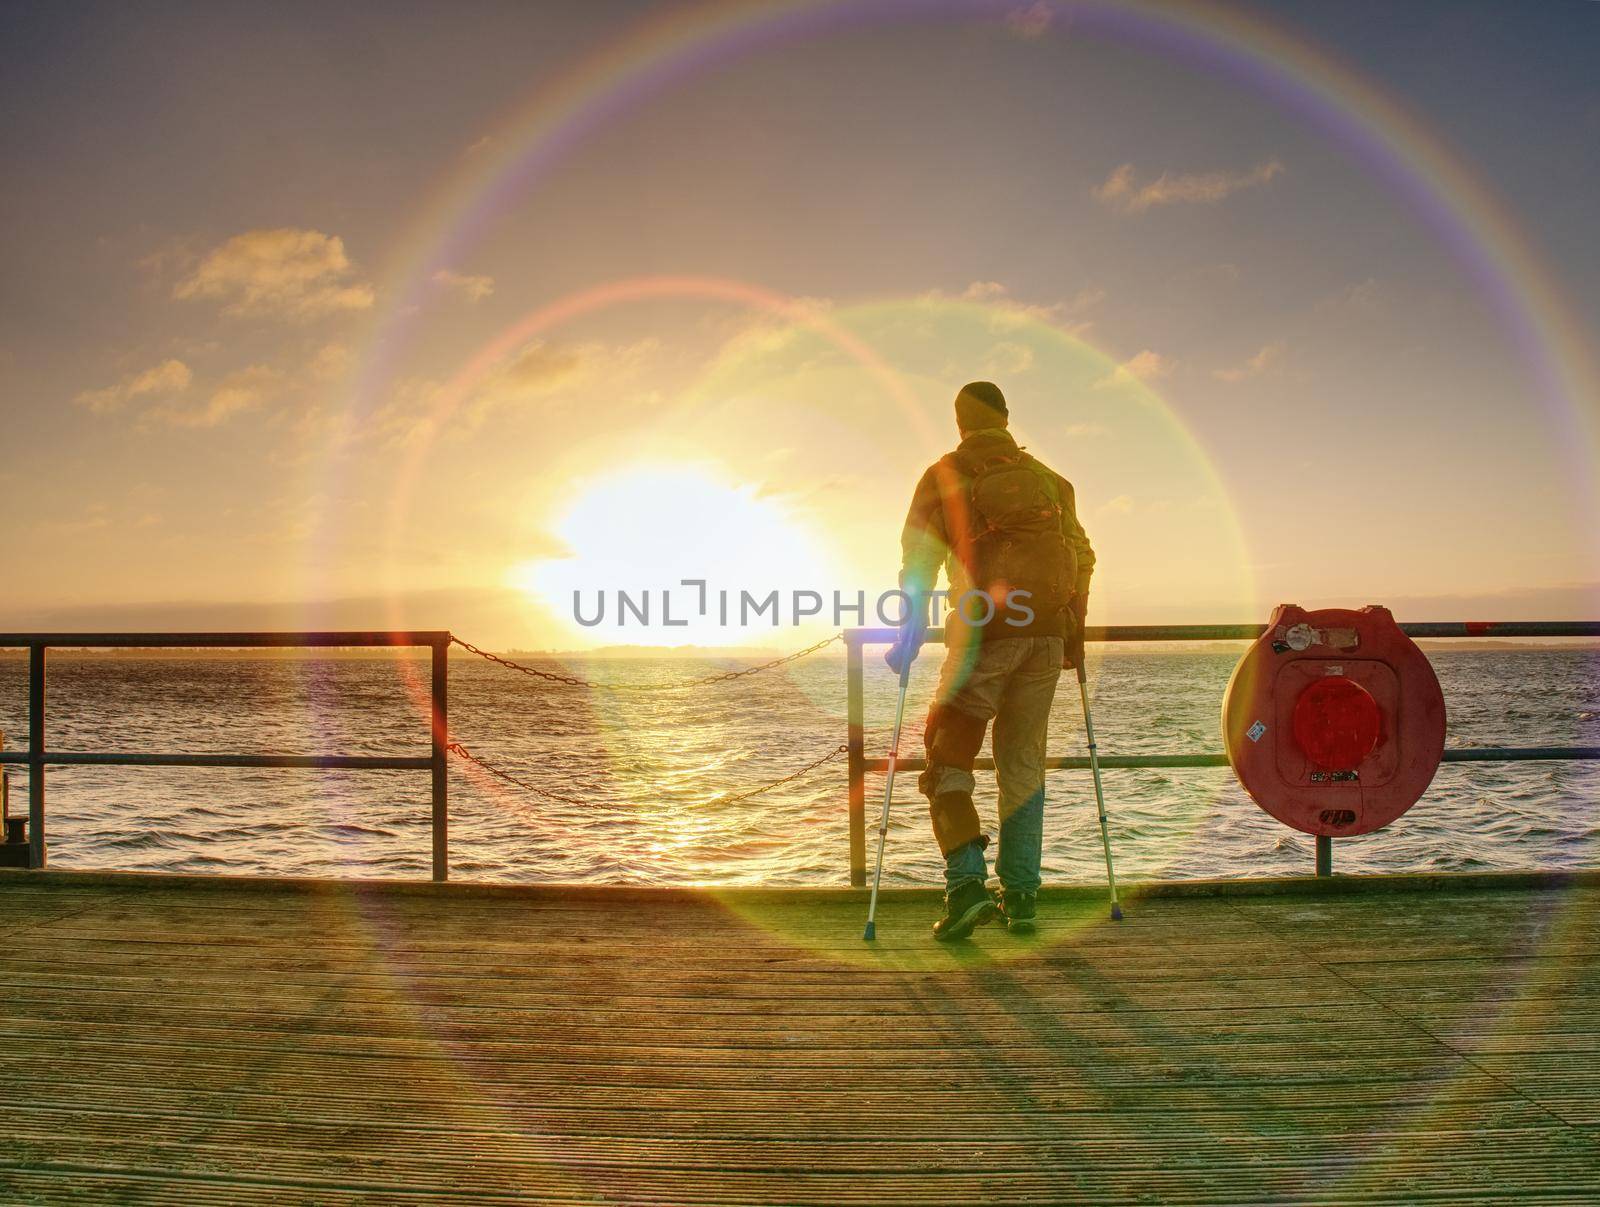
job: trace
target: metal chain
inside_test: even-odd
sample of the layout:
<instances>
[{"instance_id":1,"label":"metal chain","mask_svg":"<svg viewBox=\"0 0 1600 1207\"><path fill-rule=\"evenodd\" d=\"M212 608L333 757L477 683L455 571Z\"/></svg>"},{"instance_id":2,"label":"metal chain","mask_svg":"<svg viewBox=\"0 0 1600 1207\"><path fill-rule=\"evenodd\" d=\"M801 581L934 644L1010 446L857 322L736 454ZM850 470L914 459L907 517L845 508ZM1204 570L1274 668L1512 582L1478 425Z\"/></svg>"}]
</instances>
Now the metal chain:
<instances>
[{"instance_id":1,"label":"metal chain","mask_svg":"<svg viewBox=\"0 0 1600 1207\"><path fill-rule=\"evenodd\" d=\"M610 691L650 691L683 690L735 681L798 661L843 639L843 633L836 633L803 649L752 667L671 683L629 684L609 684L531 667L484 650L458 637L451 636L452 643L489 662L532 677L567 686ZM506 772L473 753L457 740L447 744L447 750L504 782L546 799L573 805L590 805L591 801L561 794L536 786ZM735 803L762 794L799 779L847 753L849 746L842 744L790 774L752 789L715 798L718 803Z\"/></svg>"},{"instance_id":2,"label":"metal chain","mask_svg":"<svg viewBox=\"0 0 1600 1207\"><path fill-rule=\"evenodd\" d=\"M449 752L481 768L488 773L520 789L557 802L585 806L591 805L593 801L558 794L526 782L504 771L468 750L459 741L451 741L446 748ZM782 785L799 779L848 752L848 745L842 744L821 757L790 774L753 789L734 794L724 794L713 799L719 804L735 803L767 792Z\"/></svg>"},{"instance_id":3,"label":"metal chain","mask_svg":"<svg viewBox=\"0 0 1600 1207\"><path fill-rule=\"evenodd\" d=\"M782 785L799 779L820 767L837 759L848 752L848 745L842 744L826 754L789 775L756 788L735 794L727 794L714 798L715 803L720 804L736 803L752 797L760 795Z\"/></svg>"},{"instance_id":4,"label":"metal chain","mask_svg":"<svg viewBox=\"0 0 1600 1207\"><path fill-rule=\"evenodd\" d=\"M582 806L592 805L592 801L558 794L526 782L506 772L477 756L457 741L452 741L446 746L446 750L479 767L489 774L527 792L558 802Z\"/></svg>"},{"instance_id":5,"label":"metal chain","mask_svg":"<svg viewBox=\"0 0 1600 1207\"><path fill-rule=\"evenodd\" d=\"M606 691L659 691L682 690L728 682L768 671L806 657L844 638L842 633L837 633L803 649L756 666L677 682L634 684L619 684L603 683L531 667L486 651L458 637L452 636L451 641L471 653L490 662L523 674L567 686Z\"/></svg>"},{"instance_id":6,"label":"metal chain","mask_svg":"<svg viewBox=\"0 0 1600 1207\"><path fill-rule=\"evenodd\" d=\"M753 667L703 677L681 684L687 687L712 685L739 679L768 671L799 660L819 651L834 643L843 639L843 633L836 633L807 647L784 656Z\"/></svg>"}]
</instances>

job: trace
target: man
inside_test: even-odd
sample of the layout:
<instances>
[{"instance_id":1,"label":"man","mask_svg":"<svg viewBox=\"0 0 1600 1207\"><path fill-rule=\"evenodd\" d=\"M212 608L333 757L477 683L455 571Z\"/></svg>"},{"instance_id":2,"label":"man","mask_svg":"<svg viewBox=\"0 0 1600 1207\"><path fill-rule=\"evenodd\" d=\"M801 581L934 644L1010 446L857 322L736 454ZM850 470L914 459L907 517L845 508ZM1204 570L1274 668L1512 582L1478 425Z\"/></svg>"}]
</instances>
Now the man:
<instances>
[{"instance_id":1,"label":"man","mask_svg":"<svg viewBox=\"0 0 1600 1207\"><path fill-rule=\"evenodd\" d=\"M925 638L928 602L943 563L950 583L951 610L945 625L948 649L925 731L928 767L919 780L946 865L946 911L933 930L938 940L962 939L997 916L997 907L987 888L987 842L973 802L973 765L991 719L999 795L999 845L995 869L1003 887L998 912L1012 931L1032 930L1042 851L1045 750L1050 709L1062 668L1080 666L1093 551L1076 515L1072 484L1021 449L1007 430L1008 408L1001 390L987 381L963 386L954 403L961 444L926 471L917 486L902 535L901 587L913 601L910 617L885 659L898 674L915 659Z\"/></svg>"}]
</instances>

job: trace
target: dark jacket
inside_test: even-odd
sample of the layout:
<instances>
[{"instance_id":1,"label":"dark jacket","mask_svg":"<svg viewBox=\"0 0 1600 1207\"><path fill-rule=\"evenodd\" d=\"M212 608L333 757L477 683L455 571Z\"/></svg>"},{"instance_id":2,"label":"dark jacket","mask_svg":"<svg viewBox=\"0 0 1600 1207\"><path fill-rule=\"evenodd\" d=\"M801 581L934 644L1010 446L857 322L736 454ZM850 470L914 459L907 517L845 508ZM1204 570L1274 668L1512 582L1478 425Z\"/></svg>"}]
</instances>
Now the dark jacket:
<instances>
[{"instance_id":1,"label":"dark jacket","mask_svg":"<svg viewBox=\"0 0 1600 1207\"><path fill-rule=\"evenodd\" d=\"M918 482L902 533L901 587L910 593L931 592L937 582L939 567L943 565L956 600L973 585L973 534L969 520L971 480L960 469L956 459L966 453L980 458L999 452L1017 453L1019 447L1006 429L992 428L969 433L954 452L928 468ZM1074 488L1066 479L1038 463L1053 478L1059 498L1062 530L1068 552L1077 561L1072 596L1086 598L1095 562L1094 552L1076 514ZM1004 616L998 616L982 630L985 639L1019 636L1067 635L1066 629L1074 622L1069 614L1041 611L1028 626L1006 624ZM959 644L973 632L952 609L947 619L947 644Z\"/></svg>"}]
</instances>

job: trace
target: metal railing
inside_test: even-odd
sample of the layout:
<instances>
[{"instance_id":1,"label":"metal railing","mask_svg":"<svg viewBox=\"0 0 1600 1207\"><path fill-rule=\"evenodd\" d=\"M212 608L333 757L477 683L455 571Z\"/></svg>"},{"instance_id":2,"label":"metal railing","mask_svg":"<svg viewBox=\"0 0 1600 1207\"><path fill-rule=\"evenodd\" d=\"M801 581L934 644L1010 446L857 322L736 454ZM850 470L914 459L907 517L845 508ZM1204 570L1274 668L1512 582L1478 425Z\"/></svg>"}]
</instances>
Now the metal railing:
<instances>
[{"instance_id":1,"label":"metal railing","mask_svg":"<svg viewBox=\"0 0 1600 1207\"><path fill-rule=\"evenodd\" d=\"M431 774L431 864L433 880L447 880L449 865L448 823L448 652L453 639L448 631L356 632L146 633L98 634L76 633L0 634L0 648L28 650L28 747L15 752L0 747L0 774L13 764L28 771L27 866L41 869L47 863L45 769L50 766L233 767L362 770L428 770ZM50 750L46 741L46 651L52 648L166 648L170 649L335 648L427 648L431 651L430 752L427 756L367 756L300 754L107 752ZM864 647L892 643L898 632L890 628L846 629L848 814L851 885L862 886L866 880L865 776L887 771L888 759L866 757L864 706ZM1399 626L1413 638L1600 638L1600 622L1467 622L1403 624ZM1265 625L1090 626L1085 637L1090 642L1254 640L1265 631ZM1454 748L1444 751L1443 762L1488 762L1600 760L1600 746ZM1229 765L1221 751L1146 755L1101 755L1101 768L1215 768ZM1046 770L1081 770L1090 767L1087 757L1048 757ZM1326 875L1331 871L1331 839L1317 839L1317 872ZM919 771L927 767L924 759L899 759L899 770ZM978 758L976 769L993 770L993 758ZM942 643L943 629L929 629L928 641Z\"/></svg>"},{"instance_id":2,"label":"metal railing","mask_svg":"<svg viewBox=\"0 0 1600 1207\"><path fill-rule=\"evenodd\" d=\"M867 774L887 772L888 758L867 758L865 747L864 710L864 647L892 644L899 632L891 628L860 628L845 630L847 653L847 746L850 883L857 888L866 884L866 837L865 782ZM1458 622L1401 624L1400 628L1413 638L1515 638L1600 637L1600 621L1575 622ZM1084 634L1087 642L1136 642L1254 640L1267 630L1264 624L1246 625L1150 625L1090 626ZM1444 751L1443 762L1506 762L1568 760L1600 760L1600 747L1592 746L1451 748ZM1150 755L1099 755L1101 769L1159 769L1227 767L1227 756L1220 751ZM1331 875L1332 839L1318 836L1316 847L1316 874ZM1046 770L1084 770L1090 766L1088 757L1047 757ZM899 771L921 771L927 767L926 759L901 757L896 764ZM975 769L992 770L996 764L990 757L975 759ZM930 628L928 642L943 643L944 629Z\"/></svg>"},{"instance_id":3,"label":"metal railing","mask_svg":"<svg viewBox=\"0 0 1600 1207\"><path fill-rule=\"evenodd\" d=\"M28 745L26 751L0 751L0 773L8 765L23 765L28 770L27 867L43 868L47 860L45 770L48 766L94 765L99 766L289 768L360 770L427 770L431 772L431 877L439 882L448 878L448 652L452 635L446 631L363 632L131 633L113 634L65 633L0 634L0 648L28 650ZM431 748L428 756L363 756L300 754L96 752L49 750L46 740L46 650L53 648L210 648L370 648L376 647L431 649L430 724Z\"/></svg>"}]
</instances>

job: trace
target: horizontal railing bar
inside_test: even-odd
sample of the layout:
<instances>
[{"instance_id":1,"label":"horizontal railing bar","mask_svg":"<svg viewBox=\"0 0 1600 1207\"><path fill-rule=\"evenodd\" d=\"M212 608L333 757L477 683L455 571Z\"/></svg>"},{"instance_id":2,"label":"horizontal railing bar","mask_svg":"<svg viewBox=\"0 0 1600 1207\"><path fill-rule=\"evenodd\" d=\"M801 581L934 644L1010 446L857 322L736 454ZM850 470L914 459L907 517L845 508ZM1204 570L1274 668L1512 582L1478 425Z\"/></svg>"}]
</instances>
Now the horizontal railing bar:
<instances>
[{"instance_id":1,"label":"horizontal railing bar","mask_svg":"<svg viewBox=\"0 0 1600 1207\"><path fill-rule=\"evenodd\" d=\"M450 643L451 635L448 631L408 630L401 631L221 632L109 633L52 632L48 633L0 633L0 648L55 647L60 648L222 648L351 647L427 647Z\"/></svg>"},{"instance_id":2,"label":"horizontal railing bar","mask_svg":"<svg viewBox=\"0 0 1600 1207\"><path fill-rule=\"evenodd\" d=\"M46 765L66 766L77 765L169 767L305 768L310 769L383 770L430 770L434 760L429 756L365 756L242 754L165 754L130 752L67 752L47 751L40 762ZM0 755L0 764L28 764L32 759L26 751L2 751Z\"/></svg>"},{"instance_id":3,"label":"horizontal railing bar","mask_svg":"<svg viewBox=\"0 0 1600 1207\"><path fill-rule=\"evenodd\" d=\"M1600 637L1600 621L1505 621L1501 622L1421 622L1403 623L1398 627L1414 638L1476 638L1489 637L1512 638ZM1267 630L1264 624L1223 624L1219 625L1132 625L1088 626L1084 639L1095 642L1254 640ZM900 630L890 627L865 627L845 630L845 641L865 645L890 644L896 639ZM945 629L936 627L928 630L928 640L938 644L944 640Z\"/></svg>"},{"instance_id":4,"label":"horizontal railing bar","mask_svg":"<svg viewBox=\"0 0 1600 1207\"><path fill-rule=\"evenodd\" d=\"M1547 747L1505 748L1491 747L1446 749L1442 761L1447 763L1468 762L1572 761L1589 761L1600 760L1600 747L1587 746L1583 747Z\"/></svg>"},{"instance_id":5,"label":"horizontal railing bar","mask_svg":"<svg viewBox=\"0 0 1600 1207\"><path fill-rule=\"evenodd\" d=\"M1222 754L1180 754L1176 755L1130 756L1102 756L1099 760L1101 769L1160 768L1198 768L1228 766L1226 756ZM1087 770L1091 765L1087 757L1045 758L1043 765L1047 770ZM925 759L902 758L896 762L897 772L922 771L929 765ZM863 765L868 772L882 773L887 771L888 762L887 758L867 759ZM974 759L974 770L994 770L996 761L988 756Z\"/></svg>"},{"instance_id":6,"label":"horizontal railing bar","mask_svg":"<svg viewBox=\"0 0 1600 1207\"><path fill-rule=\"evenodd\" d=\"M1507 621L1503 622L1447 622L1403 623L1398 626L1412 638L1470 638L1493 637L1516 638L1561 637L1600 637L1600 622L1590 621L1546 622L1524 621Z\"/></svg>"},{"instance_id":7,"label":"horizontal railing bar","mask_svg":"<svg viewBox=\"0 0 1600 1207\"><path fill-rule=\"evenodd\" d=\"M1447 763L1472 762L1585 761L1600 760L1600 747L1545 747L1511 748L1495 747L1446 749L1442 761ZM1162 755L1103 756L1098 760L1102 769L1170 769L1225 767L1229 764L1224 752ZM1048 770L1086 770L1090 768L1090 760L1084 756L1045 758L1044 767ZM928 766L926 759L903 758L897 761L897 771L922 771ZM863 765L868 772L883 773L888 769L888 758L868 759ZM974 769L994 770L995 759L986 757L974 760Z\"/></svg>"},{"instance_id":8,"label":"horizontal railing bar","mask_svg":"<svg viewBox=\"0 0 1600 1207\"><path fill-rule=\"evenodd\" d=\"M1085 635L1086 640L1097 642L1191 640L1253 640L1264 632L1266 626L1261 624L1236 625L1142 625L1088 626ZM847 628L844 634L847 643L866 645L890 644L897 639L900 630L890 627ZM927 632L928 641L935 644L943 642L946 631L943 627L931 627Z\"/></svg>"}]
</instances>

